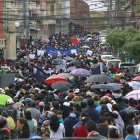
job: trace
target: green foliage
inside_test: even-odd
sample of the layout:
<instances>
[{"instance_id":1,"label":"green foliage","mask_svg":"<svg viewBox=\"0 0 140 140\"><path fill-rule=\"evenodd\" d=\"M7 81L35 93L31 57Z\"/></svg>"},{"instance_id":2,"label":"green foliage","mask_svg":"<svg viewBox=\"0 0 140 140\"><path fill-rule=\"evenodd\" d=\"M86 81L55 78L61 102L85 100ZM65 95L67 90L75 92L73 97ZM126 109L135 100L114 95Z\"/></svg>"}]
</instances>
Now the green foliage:
<instances>
[{"instance_id":1,"label":"green foliage","mask_svg":"<svg viewBox=\"0 0 140 140\"><path fill-rule=\"evenodd\" d=\"M116 54L121 51L121 49L125 42L124 41L124 37L121 31L117 28L116 28L113 30L107 35L106 40L106 41L109 45L109 49L115 53Z\"/></svg>"},{"instance_id":2,"label":"green foliage","mask_svg":"<svg viewBox=\"0 0 140 140\"><path fill-rule=\"evenodd\" d=\"M136 13L140 13L140 4L139 6L140 0L137 0L135 8Z\"/></svg>"},{"instance_id":3,"label":"green foliage","mask_svg":"<svg viewBox=\"0 0 140 140\"><path fill-rule=\"evenodd\" d=\"M127 55L130 59L134 59L135 61L135 63L140 63L140 54L139 56L140 48L140 31L137 30L132 27L127 27L125 30L121 31L116 28L117 29L113 29L108 35L107 34L106 41L109 45L110 50L115 53L115 54L119 52L119 53L123 52L125 52L125 54L124 53L121 54L121 59L122 57L123 61L126 53Z\"/></svg>"},{"instance_id":4,"label":"green foliage","mask_svg":"<svg viewBox=\"0 0 140 140\"><path fill-rule=\"evenodd\" d=\"M120 7L124 6L126 4L126 0L120 0Z\"/></svg>"}]
</instances>

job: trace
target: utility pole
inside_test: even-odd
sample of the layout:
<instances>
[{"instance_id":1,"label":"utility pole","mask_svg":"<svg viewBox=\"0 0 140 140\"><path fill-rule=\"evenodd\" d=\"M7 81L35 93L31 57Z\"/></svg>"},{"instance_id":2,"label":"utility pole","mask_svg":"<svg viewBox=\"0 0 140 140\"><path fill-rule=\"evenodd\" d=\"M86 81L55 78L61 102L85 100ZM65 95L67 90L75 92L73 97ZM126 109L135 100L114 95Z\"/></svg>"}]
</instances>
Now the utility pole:
<instances>
[{"instance_id":1,"label":"utility pole","mask_svg":"<svg viewBox=\"0 0 140 140\"><path fill-rule=\"evenodd\" d=\"M112 10L112 0L109 0L108 3L108 24L111 29L112 27L113 21L113 17L112 13L113 15Z\"/></svg>"},{"instance_id":2,"label":"utility pole","mask_svg":"<svg viewBox=\"0 0 140 140\"><path fill-rule=\"evenodd\" d=\"M131 11L131 21L134 28L136 28L135 13L134 8L135 5L134 0L132 0L131 3L131 8L132 6Z\"/></svg>"},{"instance_id":3,"label":"utility pole","mask_svg":"<svg viewBox=\"0 0 140 140\"><path fill-rule=\"evenodd\" d=\"M115 7L115 13L116 23L118 27L120 27L121 19L120 5L120 0L116 0Z\"/></svg>"},{"instance_id":4,"label":"utility pole","mask_svg":"<svg viewBox=\"0 0 140 140\"><path fill-rule=\"evenodd\" d=\"M22 0L22 4L23 6L22 10L23 16L23 35L26 40L27 34L27 9L26 0Z\"/></svg>"}]
</instances>

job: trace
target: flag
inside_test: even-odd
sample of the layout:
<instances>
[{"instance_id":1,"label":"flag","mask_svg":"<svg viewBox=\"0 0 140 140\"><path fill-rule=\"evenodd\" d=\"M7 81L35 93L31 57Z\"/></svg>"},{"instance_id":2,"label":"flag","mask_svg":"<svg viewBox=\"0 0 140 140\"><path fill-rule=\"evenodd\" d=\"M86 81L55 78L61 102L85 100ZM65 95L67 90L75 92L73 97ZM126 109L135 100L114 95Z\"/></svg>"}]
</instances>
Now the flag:
<instances>
[{"instance_id":1,"label":"flag","mask_svg":"<svg viewBox=\"0 0 140 140\"><path fill-rule=\"evenodd\" d=\"M96 67L92 73L92 75L102 74L101 73L100 68L100 64L98 67Z\"/></svg>"},{"instance_id":2,"label":"flag","mask_svg":"<svg viewBox=\"0 0 140 140\"><path fill-rule=\"evenodd\" d=\"M4 68L0 67L0 69L2 73L2 75L5 75L6 74L6 70L5 72Z\"/></svg>"},{"instance_id":3,"label":"flag","mask_svg":"<svg viewBox=\"0 0 140 140\"><path fill-rule=\"evenodd\" d=\"M38 83L40 83L46 79L47 78L47 74L42 70L43 69L37 68L36 75L35 76Z\"/></svg>"}]
</instances>

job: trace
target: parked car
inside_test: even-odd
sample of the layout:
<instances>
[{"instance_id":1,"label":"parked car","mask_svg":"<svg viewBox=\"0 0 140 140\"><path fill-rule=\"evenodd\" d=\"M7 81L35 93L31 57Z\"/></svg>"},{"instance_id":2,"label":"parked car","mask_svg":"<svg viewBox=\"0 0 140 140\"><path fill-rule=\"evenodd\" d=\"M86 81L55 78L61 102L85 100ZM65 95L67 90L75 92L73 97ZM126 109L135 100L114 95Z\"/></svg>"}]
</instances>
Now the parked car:
<instances>
[{"instance_id":1,"label":"parked car","mask_svg":"<svg viewBox=\"0 0 140 140\"><path fill-rule=\"evenodd\" d=\"M138 70L139 73L140 71L140 63L136 65L136 66Z\"/></svg>"},{"instance_id":2,"label":"parked car","mask_svg":"<svg viewBox=\"0 0 140 140\"><path fill-rule=\"evenodd\" d=\"M111 65L116 66L118 67L119 65L120 62L121 64L121 60L119 59L111 59L110 61L109 59L106 63L106 67L108 67L108 69Z\"/></svg>"},{"instance_id":3,"label":"parked car","mask_svg":"<svg viewBox=\"0 0 140 140\"><path fill-rule=\"evenodd\" d=\"M127 68L133 66L135 66L135 64L130 62L123 62L119 63L119 68Z\"/></svg>"},{"instance_id":4,"label":"parked car","mask_svg":"<svg viewBox=\"0 0 140 140\"><path fill-rule=\"evenodd\" d=\"M101 55L101 59L105 62L106 62L111 59L112 59L116 58L112 55Z\"/></svg>"}]
</instances>

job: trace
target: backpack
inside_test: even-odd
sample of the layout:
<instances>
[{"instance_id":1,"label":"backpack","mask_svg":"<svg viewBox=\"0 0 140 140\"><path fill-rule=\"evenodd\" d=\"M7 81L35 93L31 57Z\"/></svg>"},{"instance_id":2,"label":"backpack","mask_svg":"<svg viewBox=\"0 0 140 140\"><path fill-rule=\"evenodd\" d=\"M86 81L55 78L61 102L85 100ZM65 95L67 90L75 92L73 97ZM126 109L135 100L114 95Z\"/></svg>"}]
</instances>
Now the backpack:
<instances>
[{"instance_id":1,"label":"backpack","mask_svg":"<svg viewBox=\"0 0 140 140\"><path fill-rule=\"evenodd\" d=\"M13 115L14 109L11 114L11 115L8 115L7 111L6 114L9 116L6 118L9 125L9 129L12 130L14 130L16 127L14 119L12 117L12 113Z\"/></svg>"}]
</instances>

